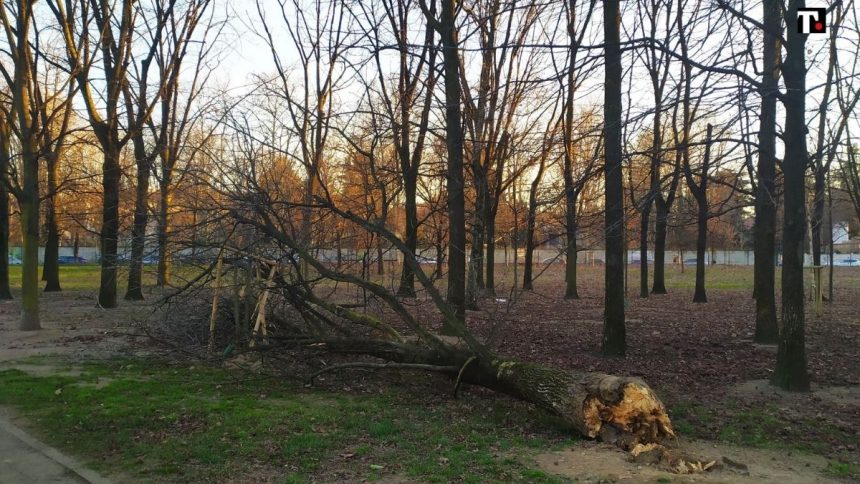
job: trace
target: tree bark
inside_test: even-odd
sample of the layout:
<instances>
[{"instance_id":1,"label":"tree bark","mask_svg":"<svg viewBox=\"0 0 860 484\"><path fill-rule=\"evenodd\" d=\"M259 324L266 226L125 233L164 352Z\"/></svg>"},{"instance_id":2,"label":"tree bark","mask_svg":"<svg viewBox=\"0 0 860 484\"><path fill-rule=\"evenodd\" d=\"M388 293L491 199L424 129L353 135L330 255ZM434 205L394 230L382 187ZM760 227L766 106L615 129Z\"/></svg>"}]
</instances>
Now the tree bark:
<instances>
[{"instance_id":1,"label":"tree bark","mask_svg":"<svg viewBox=\"0 0 860 484\"><path fill-rule=\"evenodd\" d=\"M667 294L667 290L665 284L665 261L666 241L668 226L668 217L669 215L667 205L660 195L655 199L656 215L655 219L654 262L653 284L651 290L652 294Z\"/></svg>"},{"instance_id":2,"label":"tree bark","mask_svg":"<svg viewBox=\"0 0 860 484\"><path fill-rule=\"evenodd\" d=\"M523 283L522 288L529 291L533 290L533 268L534 262L535 236L536 214L537 207L535 189L530 190L526 227L526 242L524 259Z\"/></svg>"},{"instance_id":3,"label":"tree bark","mask_svg":"<svg viewBox=\"0 0 860 484\"><path fill-rule=\"evenodd\" d=\"M132 140L137 170L135 196L135 204L132 231L131 248L131 256L129 265L128 284L126 293L124 297L125 300L144 300L142 286L143 259L146 246L146 230L148 222L149 209L148 204L149 186L152 164L152 158L148 155L142 135L135 135Z\"/></svg>"},{"instance_id":4,"label":"tree bark","mask_svg":"<svg viewBox=\"0 0 860 484\"><path fill-rule=\"evenodd\" d=\"M689 187L697 203L697 224L696 265L695 289L693 303L703 303L707 302L705 287L705 257L707 249L707 222L710 214L707 197L707 184L709 173L713 126L708 123L705 144L705 153L701 171L699 184L695 183L692 176L692 170L689 165L689 130L685 126L685 153L684 157L685 175Z\"/></svg>"},{"instance_id":5,"label":"tree bark","mask_svg":"<svg viewBox=\"0 0 860 484\"><path fill-rule=\"evenodd\" d=\"M9 269L9 224L10 220L8 195L4 184L0 182L0 300L9 300L13 299L10 286Z\"/></svg>"},{"instance_id":6,"label":"tree bark","mask_svg":"<svg viewBox=\"0 0 860 484\"><path fill-rule=\"evenodd\" d=\"M578 255L577 238L577 215L576 211L577 199L575 191L571 197L569 193L574 191L567 189L567 175L565 175L565 183L566 211L565 215L566 229L565 290L564 299L579 299L577 287L577 259Z\"/></svg>"},{"instance_id":7,"label":"tree bark","mask_svg":"<svg viewBox=\"0 0 860 484\"><path fill-rule=\"evenodd\" d=\"M533 276L534 252L536 244L535 238L536 222L538 203L537 197L538 191L546 166L546 162L547 152L545 151L541 156L537 173L530 187L529 194L529 203L527 215L526 240L526 249L524 261L523 290L533 290Z\"/></svg>"},{"instance_id":8,"label":"tree bark","mask_svg":"<svg viewBox=\"0 0 860 484\"><path fill-rule=\"evenodd\" d=\"M170 222L169 217L172 198L171 195L171 176L165 172L159 192L159 209L157 241L158 249L157 286L164 287L170 284L170 273L171 267L169 250L168 246L169 238Z\"/></svg>"},{"instance_id":9,"label":"tree bark","mask_svg":"<svg viewBox=\"0 0 860 484\"><path fill-rule=\"evenodd\" d=\"M471 243L470 257L468 265L467 302L467 306L473 309L477 309L477 299L479 290L484 286L483 273L483 258L485 229L484 218L486 213L484 206L486 199L487 181L482 167L479 162L472 161L472 169L475 187L475 203L472 220L471 231Z\"/></svg>"},{"instance_id":10,"label":"tree bark","mask_svg":"<svg viewBox=\"0 0 860 484\"><path fill-rule=\"evenodd\" d=\"M644 204L640 216L640 298L646 298L649 296L648 285L648 235L651 206L650 195L647 200L643 201Z\"/></svg>"},{"instance_id":11,"label":"tree bark","mask_svg":"<svg viewBox=\"0 0 860 484\"><path fill-rule=\"evenodd\" d=\"M121 168L119 163L120 153L119 147L112 143L108 143L104 152L102 186L103 190L102 225L100 236L101 254L101 269L100 286L98 300L99 305L104 308L117 308L117 255L119 224L119 211Z\"/></svg>"},{"instance_id":12,"label":"tree bark","mask_svg":"<svg viewBox=\"0 0 860 484\"><path fill-rule=\"evenodd\" d=\"M416 254L418 233L417 228L418 223L417 208L417 183L418 171L417 166L411 165L403 173L403 177L405 201L405 243L408 249L412 254ZM403 297L415 297L415 277L414 273L404 257L401 272L400 282L397 294Z\"/></svg>"},{"instance_id":13,"label":"tree bark","mask_svg":"<svg viewBox=\"0 0 860 484\"><path fill-rule=\"evenodd\" d=\"M62 291L59 279L59 234L56 216L56 193L58 186L58 158L56 154L52 153L46 156L47 180L47 189L49 193L46 199L45 216L47 235L44 254L43 273L43 279L46 283L44 292L53 292Z\"/></svg>"},{"instance_id":14,"label":"tree bark","mask_svg":"<svg viewBox=\"0 0 860 484\"><path fill-rule=\"evenodd\" d=\"M620 21L619 0L605 0L604 6L605 67L604 116L605 165L604 169L606 258L605 265L605 309L602 348L603 354L609 356L624 356L626 349L626 338L624 296L623 227L624 222L622 162L622 101L621 88L622 76L620 42Z\"/></svg>"},{"instance_id":15,"label":"tree bark","mask_svg":"<svg viewBox=\"0 0 860 484\"><path fill-rule=\"evenodd\" d=\"M785 155L783 164L784 182L783 262L782 279L782 311L783 319L779 340L776 365L772 379L773 384L785 390L796 391L809 391L809 382L805 349L805 326L803 272L804 255L803 240L806 229L805 184L804 177L808 163L805 116L806 79L805 52L806 35L798 33L795 28L787 29L786 57L782 65L782 72L785 78L786 91L784 95L785 117ZM797 10L805 6L805 0L789 0L787 18L796 18Z\"/></svg>"},{"instance_id":16,"label":"tree bark","mask_svg":"<svg viewBox=\"0 0 860 484\"><path fill-rule=\"evenodd\" d=\"M776 165L775 156L776 128L776 110L779 76L779 67L781 63L779 36L774 33L782 31L780 0L763 0L764 38L760 123L758 140L759 152L755 201L754 248L754 292L756 303L756 320L754 342L762 344L772 344L777 342L779 332L775 304L775 266L776 198Z\"/></svg>"},{"instance_id":17,"label":"tree bark","mask_svg":"<svg viewBox=\"0 0 860 484\"><path fill-rule=\"evenodd\" d=\"M486 294L489 296L495 296L495 255L496 245L495 241L496 233L495 229L496 225L495 221L496 215L496 209L489 203L484 207L487 211L486 222L486 259L485 264L486 268L485 287Z\"/></svg>"},{"instance_id":18,"label":"tree bark","mask_svg":"<svg viewBox=\"0 0 860 484\"><path fill-rule=\"evenodd\" d=\"M705 256L707 248L707 233L708 209L707 198L701 199L697 198L697 223L696 264L695 289L693 303L703 303L707 302L705 286L705 267L706 265Z\"/></svg>"},{"instance_id":19,"label":"tree bark","mask_svg":"<svg viewBox=\"0 0 860 484\"><path fill-rule=\"evenodd\" d=\"M821 166L816 166L812 169L814 170L813 207L811 221L811 234L813 266L821 266L822 242L822 228L824 216L825 200L825 182L826 170Z\"/></svg>"},{"instance_id":20,"label":"tree bark","mask_svg":"<svg viewBox=\"0 0 860 484\"><path fill-rule=\"evenodd\" d=\"M23 240L22 279L22 309L19 329L26 331L41 329L39 310L39 288L38 267L40 206L39 199L38 155L35 150L26 150L22 157L23 172L21 192L19 200L21 224Z\"/></svg>"},{"instance_id":21,"label":"tree bark","mask_svg":"<svg viewBox=\"0 0 860 484\"><path fill-rule=\"evenodd\" d=\"M0 300L9 300L13 299L10 286L9 267L9 249L10 215L9 196L5 178L7 174L9 158L9 140L5 132L0 135L0 177L4 177L0 182ZM5 130L5 125L0 128Z\"/></svg>"}]
</instances>

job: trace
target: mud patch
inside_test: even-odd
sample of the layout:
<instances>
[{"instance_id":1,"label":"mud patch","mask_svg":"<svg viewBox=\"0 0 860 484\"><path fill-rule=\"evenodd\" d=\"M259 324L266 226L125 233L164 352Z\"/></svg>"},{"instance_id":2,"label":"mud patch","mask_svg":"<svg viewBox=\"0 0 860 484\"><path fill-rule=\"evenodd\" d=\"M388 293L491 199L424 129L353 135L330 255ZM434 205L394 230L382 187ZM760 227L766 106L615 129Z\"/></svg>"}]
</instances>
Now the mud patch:
<instances>
[{"instance_id":1,"label":"mud patch","mask_svg":"<svg viewBox=\"0 0 860 484\"><path fill-rule=\"evenodd\" d=\"M701 456L702 460L714 460L719 463L713 470L695 474L674 474L650 465L631 462L629 454L613 446L594 443L586 443L567 450L541 454L536 457L537 464L546 472L572 479L578 482L614 482L647 483L661 482L736 483L778 482L782 484L837 483L841 481L830 478L823 473L828 461L821 457L792 452L745 448L704 441L684 441L679 448L686 453Z\"/></svg>"}]
</instances>

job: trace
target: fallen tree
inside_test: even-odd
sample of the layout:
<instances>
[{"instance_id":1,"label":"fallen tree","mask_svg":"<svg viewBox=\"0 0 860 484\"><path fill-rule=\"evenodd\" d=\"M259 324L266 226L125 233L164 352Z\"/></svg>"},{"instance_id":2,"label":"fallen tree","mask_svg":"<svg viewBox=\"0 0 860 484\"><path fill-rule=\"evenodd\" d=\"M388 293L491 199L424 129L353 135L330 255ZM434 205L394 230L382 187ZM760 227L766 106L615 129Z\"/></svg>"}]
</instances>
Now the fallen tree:
<instances>
[{"instance_id":1,"label":"fallen tree","mask_svg":"<svg viewBox=\"0 0 860 484\"><path fill-rule=\"evenodd\" d=\"M493 351L493 335L502 334L503 317L495 317L496 305L490 304L486 320L497 322L481 340L427 274L410 247L370 211L355 213L356 206L323 188L309 202L274 189L264 175L279 167L266 165L266 157L250 157L240 165L221 164L208 193L211 198L209 232L212 247L225 257L224 271L233 275L219 282L223 295L233 295L234 301L219 305L222 309L235 308L224 320L236 322L235 338L224 347L240 348L296 350L290 357L320 362L318 351L342 355L335 364L321 368L310 364L312 373L343 371L356 367L431 371L451 376L455 392L463 383L477 385L521 399L557 416L583 436L613 442L628 450L639 444L662 444L675 436L665 406L646 383L636 378L564 370L506 358ZM339 233L357 234L353 240L368 240L367 247L384 245L397 252L418 283L415 298L398 298L394 282L389 287L366 271L366 256L352 263L332 260L316 249L341 243ZM196 280L197 287L207 287L215 278L211 275ZM314 184L330 188L319 173ZM214 262L209 267L210 274L219 265ZM252 138L242 142L258 143Z\"/></svg>"},{"instance_id":2,"label":"fallen tree","mask_svg":"<svg viewBox=\"0 0 860 484\"><path fill-rule=\"evenodd\" d=\"M612 442L626 449L631 449L637 444L663 443L675 435L664 405L646 383L640 379L595 373L577 373L531 363L495 358L488 360L477 357L465 349L449 346L442 350L431 350L413 344L387 341L363 340L351 341L336 340L312 343L333 352L370 355L398 364L384 364L375 368L416 369L445 373L456 379L455 388L462 382L479 385L526 401L560 418L586 437ZM368 367L363 363L336 365L337 370L353 367ZM328 370L324 369L313 376Z\"/></svg>"},{"instance_id":3,"label":"fallen tree","mask_svg":"<svg viewBox=\"0 0 860 484\"><path fill-rule=\"evenodd\" d=\"M453 379L455 392L464 383L478 385L521 399L559 417L568 425L584 436L614 443L628 450L639 444L664 444L675 436L666 408L650 387L640 379L603 374L568 371L527 362L513 361L497 355L474 336L458 318L410 252L405 256L423 290L456 335L449 336L436 335L388 288L317 259L287 232L281 230L265 208L258 204L254 214L233 212L233 219L255 229L257 246L262 238L282 247L289 260L280 262L260 255L250 248L225 246L224 250L242 253L233 260L254 260L257 267L246 269L271 276L257 283L258 311L266 311L266 301L278 300L296 310L289 316L302 321L292 321L287 328L270 328L268 341L258 349L299 347L344 355L375 357L381 361L371 362L364 359L324 367L309 377L311 381L320 374L357 368L431 371L448 375ZM354 305L335 302L336 297L322 297L316 287L325 287L322 281L358 286L380 306L375 312L366 307L359 311ZM336 207L326 206L329 210L386 238L396 247L402 242L386 229L369 225L348 212L339 212ZM309 272L300 270L300 260L314 270L314 280L307 279ZM248 316L247 324L258 324L260 318ZM278 316L263 319L277 327ZM385 321L386 315L397 316L398 323Z\"/></svg>"}]
</instances>

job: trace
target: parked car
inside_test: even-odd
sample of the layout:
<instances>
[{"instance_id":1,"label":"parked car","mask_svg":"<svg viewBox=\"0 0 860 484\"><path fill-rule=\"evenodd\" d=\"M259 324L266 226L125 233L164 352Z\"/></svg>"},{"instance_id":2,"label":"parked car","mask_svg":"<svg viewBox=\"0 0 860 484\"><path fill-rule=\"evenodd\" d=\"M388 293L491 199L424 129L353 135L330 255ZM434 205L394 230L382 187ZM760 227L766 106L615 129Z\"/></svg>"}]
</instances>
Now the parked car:
<instances>
[{"instance_id":1,"label":"parked car","mask_svg":"<svg viewBox=\"0 0 860 484\"><path fill-rule=\"evenodd\" d=\"M546 258L541 262L544 264L550 264L558 262L559 263L565 263L565 258L562 256L555 256L547 258Z\"/></svg>"},{"instance_id":2,"label":"parked car","mask_svg":"<svg viewBox=\"0 0 860 484\"><path fill-rule=\"evenodd\" d=\"M11 265L21 265L23 261L19 258L15 256L9 255L8 258L8 264Z\"/></svg>"},{"instance_id":3,"label":"parked car","mask_svg":"<svg viewBox=\"0 0 860 484\"><path fill-rule=\"evenodd\" d=\"M87 262L88 260L81 256L58 256L58 264L82 264Z\"/></svg>"},{"instance_id":4,"label":"parked car","mask_svg":"<svg viewBox=\"0 0 860 484\"><path fill-rule=\"evenodd\" d=\"M437 260L435 258L422 256L416 256L416 259L419 264L436 264Z\"/></svg>"},{"instance_id":5,"label":"parked car","mask_svg":"<svg viewBox=\"0 0 860 484\"><path fill-rule=\"evenodd\" d=\"M860 267L860 259L848 258L850 259L834 260L834 266L839 266Z\"/></svg>"},{"instance_id":6,"label":"parked car","mask_svg":"<svg viewBox=\"0 0 860 484\"><path fill-rule=\"evenodd\" d=\"M631 264L639 264L641 260L639 257L635 257L637 258L632 258L630 261ZM654 262L654 258L650 256L647 257L647 262L650 263Z\"/></svg>"}]
</instances>

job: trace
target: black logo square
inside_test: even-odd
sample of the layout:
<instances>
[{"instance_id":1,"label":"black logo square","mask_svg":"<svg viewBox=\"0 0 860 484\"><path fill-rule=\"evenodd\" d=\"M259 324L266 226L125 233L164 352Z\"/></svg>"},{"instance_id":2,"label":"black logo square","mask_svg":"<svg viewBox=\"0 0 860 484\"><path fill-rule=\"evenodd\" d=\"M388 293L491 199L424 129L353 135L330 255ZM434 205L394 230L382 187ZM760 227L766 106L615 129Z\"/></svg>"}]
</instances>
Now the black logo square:
<instances>
[{"instance_id":1,"label":"black logo square","mask_svg":"<svg viewBox=\"0 0 860 484\"><path fill-rule=\"evenodd\" d=\"M797 15L797 31L802 34L825 33L826 31L826 8L798 8Z\"/></svg>"}]
</instances>

